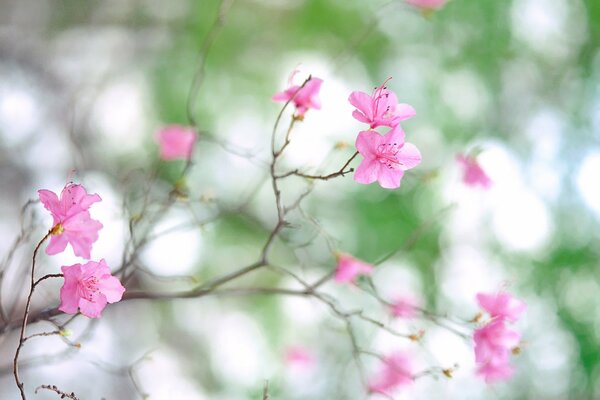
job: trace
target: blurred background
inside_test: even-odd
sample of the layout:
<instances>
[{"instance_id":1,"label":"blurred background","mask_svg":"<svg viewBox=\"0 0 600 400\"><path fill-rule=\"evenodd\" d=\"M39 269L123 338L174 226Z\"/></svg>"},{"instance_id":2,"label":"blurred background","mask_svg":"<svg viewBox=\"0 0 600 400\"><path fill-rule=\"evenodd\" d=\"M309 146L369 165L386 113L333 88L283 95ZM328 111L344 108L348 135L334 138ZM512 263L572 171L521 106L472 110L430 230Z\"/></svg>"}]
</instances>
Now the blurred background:
<instances>
[{"instance_id":1,"label":"blurred background","mask_svg":"<svg viewBox=\"0 0 600 400\"><path fill-rule=\"evenodd\" d=\"M184 163L158 163L155 132L165 124L188 124L187 99L207 37L214 36L193 112L202 133L187 180L188 196L144 228L158 237L141 249L131 287L162 291L183 290L253 262L277 220L268 169L271 131L281 106L270 97L287 86L289 72L300 68L299 83L309 74L323 79L321 110L310 110L295 130L281 167L319 173L336 172L354 152L353 143L363 125L352 118L347 96L354 90L369 92L392 75L388 86L417 110L417 117L402 123L409 141L420 148L424 163L406 174L400 189L392 191L356 184L350 176L316 184L273 249L272 262L312 282L335 268L334 248L373 263L411 238L417 239L376 268L373 279L383 296L413 295L428 310L470 320L478 311L474 293L505 288L528 303L528 312L516 326L523 334L522 352L512 360L517 372L510 382L489 386L474 374L473 345L448 331L422 320L388 321L401 332L426 331L423 342L416 344L358 321L354 324L362 347L381 352L408 348L420 368L460 365L453 379L425 376L394 397L400 399L600 399L600 179L600 3L596 0L453 0L429 17L399 0L237 0L223 7L218 0L1 0L0 13L0 247L5 273L0 292L2 303L20 319L32 248L52 223L40 204L34 204L22 215L20 209L42 187L58 192L70 176L104 199L92 208L92 216L105 224L91 258L104 258L114 270L120 265L129 236L128 223L140 210L140 198L157 172L149 197L157 205L175 184ZM278 296L210 297L166 301L129 301L109 306L99 321L78 317L70 327L79 350L52 336L27 343L22 358L23 379L33 398L57 398L50 391L33 396L34 387L52 383L85 399L213 399L261 399L265 379L272 399L364 399L344 322L316 299ZM386 323L386 312L357 288L329 283L322 290L336 298L343 310L364 309ZM463 186L455 154L474 150L494 183L488 191ZM0 336L0 399L19 396L11 374L16 338L14 332ZM245 277L237 286L298 287L291 279L269 270ZM55 258L39 254L40 275L79 261L70 249ZM60 282L49 282L36 293L35 310L57 306ZM282 185L284 203L291 203L311 184L293 176ZM8 254L24 225L27 235L11 259ZM311 355L300 363L288 355L294 347ZM377 371L377 359L364 358L367 372ZM45 322L30 327L28 333L53 329ZM223 25L213 28L221 8Z\"/></svg>"}]
</instances>

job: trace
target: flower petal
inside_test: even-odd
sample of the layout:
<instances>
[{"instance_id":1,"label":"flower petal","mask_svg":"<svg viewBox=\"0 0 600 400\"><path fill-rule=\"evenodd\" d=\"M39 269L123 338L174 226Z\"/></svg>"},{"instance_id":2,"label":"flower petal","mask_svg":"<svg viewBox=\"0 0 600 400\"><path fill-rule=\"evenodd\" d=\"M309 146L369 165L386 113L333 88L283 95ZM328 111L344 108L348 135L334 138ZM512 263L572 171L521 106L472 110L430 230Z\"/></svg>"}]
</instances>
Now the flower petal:
<instances>
[{"instance_id":1,"label":"flower petal","mask_svg":"<svg viewBox=\"0 0 600 400\"><path fill-rule=\"evenodd\" d=\"M374 182L377 180L381 166L381 164L376 159L365 158L359 165L356 170L353 179L357 182L363 184L369 184Z\"/></svg>"},{"instance_id":2,"label":"flower petal","mask_svg":"<svg viewBox=\"0 0 600 400\"><path fill-rule=\"evenodd\" d=\"M93 301L90 301L84 298L80 298L79 303L79 307L82 314L90 318L98 318L101 314L107 303L106 296L99 294L93 298Z\"/></svg>"},{"instance_id":3,"label":"flower petal","mask_svg":"<svg viewBox=\"0 0 600 400\"><path fill-rule=\"evenodd\" d=\"M395 189L400 187L401 179L404 174L403 170L399 169L382 167L379 172L377 180L382 188L391 189Z\"/></svg>"},{"instance_id":4,"label":"flower petal","mask_svg":"<svg viewBox=\"0 0 600 400\"><path fill-rule=\"evenodd\" d=\"M59 310L69 314L73 314L77 313L79 301L79 296L77 292L78 278L81 273L81 264L75 264L71 266L62 266L61 270L64 276L64 283L60 290L60 301Z\"/></svg>"},{"instance_id":5,"label":"flower petal","mask_svg":"<svg viewBox=\"0 0 600 400\"><path fill-rule=\"evenodd\" d=\"M46 248L46 254L51 255L59 254L64 251L66 247L69 240L67 236L64 232L60 235L51 235L49 244Z\"/></svg>"},{"instance_id":6,"label":"flower petal","mask_svg":"<svg viewBox=\"0 0 600 400\"><path fill-rule=\"evenodd\" d=\"M398 118L400 122L401 121L406 120L415 116L416 114L416 110L410 105L405 103L401 103L396 106L395 114Z\"/></svg>"},{"instance_id":7,"label":"flower petal","mask_svg":"<svg viewBox=\"0 0 600 400\"><path fill-rule=\"evenodd\" d=\"M373 114L372 110L373 106L373 101L372 97L367 94L363 92L357 91L353 91L350 95L348 99L351 104L359 110L363 114L367 121L361 120L359 119L360 122L368 122L370 123L373 119ZM353 112L353 116L356 117Z\"/></svg>"},{"instance_id":8,"label":"flower petal","mask_svg":"<svg viewBox=\"0 0 600 400\"><path fill-rule=\"evenodd\" d=\"M109 303L114 303L120 301L124 292L125 292L125 288L121 285L120 281L116 277L109 275L104 275L100 280L98 286L101 292L106 298Z\"/></svg>"},{"instance_id":9,"label":"flower petal","mask_svg":"<svg viewBox=\"0 0 600 400\"><path fill-rule=\"evenodd\" d=\"M400 149L397 155L397 157L401 164L403 169L406 170L411 169L419 165L422 159L420 152L416 146L410 143L405 143Z\"/></svg>"}]
</instances>

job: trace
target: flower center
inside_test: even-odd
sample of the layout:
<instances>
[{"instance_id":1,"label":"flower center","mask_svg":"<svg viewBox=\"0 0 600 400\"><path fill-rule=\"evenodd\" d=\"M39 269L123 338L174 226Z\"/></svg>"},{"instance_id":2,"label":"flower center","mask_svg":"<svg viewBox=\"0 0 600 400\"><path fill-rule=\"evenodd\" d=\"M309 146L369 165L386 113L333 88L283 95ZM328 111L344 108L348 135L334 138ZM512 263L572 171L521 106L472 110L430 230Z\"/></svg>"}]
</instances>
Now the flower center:
<instances>
[{"instance_id":1,"label":"flower center","mask_svg":"<svg viewBox=\"0 0 600 400\"><path fill-rule=\"evenodd\" d=\"M80 280L78 284L78 294L81 298L85 298L87 300L91 302L95 302L96 295L99 291L98 285L99 281L95 276L93 276Z\"/></svg>"},{"instance_id":2,"label":"flower center","mask_svg":"<svg viewBox=\"0 0 600 400\"><path fill-rule=\"evenodd\" d=\"M50 231L51 234L57 236L61 235L64 232L64 228L62 224L59 223L55 225Z\"/></svg>"},{"instance_id":3,"label":"flower center","mask_svg":"<svg viewBox=\"0 0 600 400\"><path fill-rule=\"evenodd\" d=\"M397 155L400 150L401 146L396 143L388 143L384 144L380 144L377 149L377 159L380 163L385 165L388 169L400 169L402 163L398 160Z\"/></svg>"}]
</instances>

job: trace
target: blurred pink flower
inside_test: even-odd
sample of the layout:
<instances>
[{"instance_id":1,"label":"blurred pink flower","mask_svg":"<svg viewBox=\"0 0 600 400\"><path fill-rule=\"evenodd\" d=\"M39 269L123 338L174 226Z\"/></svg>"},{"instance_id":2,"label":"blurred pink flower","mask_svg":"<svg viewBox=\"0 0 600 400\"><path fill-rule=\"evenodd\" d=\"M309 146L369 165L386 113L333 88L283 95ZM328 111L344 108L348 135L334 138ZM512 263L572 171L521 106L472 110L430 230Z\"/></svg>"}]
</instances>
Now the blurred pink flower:
<instances>
[{"instance_id":1,"label":"blurred pink flower","mask_svg":"<svg viewBox=\"0 0 600 400\"><path fill-rule=\"evenodd\" d=\"M309 368L315 365L316 360L312 352L305 347L297 346L291 346L286 349L285 354L285 361L288 366L294 367Z\"/></svg>"},{"instance_id":2,"label":"blurred pink flower","mask_svg":"<svg viewBox=\"0 0 600 400\"><path fill-rule=\"evenodd\" d=\"M392 303L391 310L393 316L401 318L413 318L417 312L416 303L413 298L405 297L399 297Z\"/></svg>"},{"instance_id":3,"label":"blurred pink flower","mask_svg":"<svg viewBox=\"0 0 600 400\"><path fill-rule=\"evenodd\" d=\"M293 78L297 71L294 71L290 77L290 85L287 89L272 96L272 100L282 102L292 101L296 107L297 112L296 116L302 118L309 109L321 109L321 103L319 97L319 93L323 80L312 76L302 88L300 85L293 85L292 82Z\"/></svg>"},{"instance_id":4,"label":"blurred pink flower","mask_svg":"<svg viewBox=\"0 0 600 400\"><path fill-rule=\"evenodd\" d=\"M509 364L510 355L513 349L518 346L520 339L520 334L506 327L505 321L501 320L492 321L477 329L474 334L475 350L475 358L478 369L478 374L482 375L488 382L508 379L512 373L512 369Z\"/></svg>"},{"instance_id":5,"label":"blurred pink flower","mask_svg":"<svg viewBox=\"0 0 600 400\"><path fill-rule=\"evenodd\" d=\"M89 195L82 185L68 183L63 189L59 198L54 192L43 189L38 191L39 198L43 205L51 214L53 218L53 226L51 233L50 242L46 249L46 254L53 255L64 251L68 243L70 243L76 256L90 258L92 245L98 238L98 232L103 226L100 222L92 219L88 210L92 204L102 200L98 194Z\"/></svg>"},{"instance_id":6,"label":"blurred pink flower","mask_svg":"<svg viewBox=\"0 0 600 400\"><path fill-rule=\"evenodd\" d=\"M462 166L463 170L463 181L466 185L474 187L478 185L487 190L491 185L492 181L478 163L475 157L467 156L462 154L458 154L456 158L458 163Z\"/></svg>"},{"instance_id":7,"label":"blurred pink flower","mask_svg":"<svg viewBox=\"0 0 600 400\"><path fill-rule=\"evenodd\" d=\"M405 171L418 165L421 161L421 155L418 149L412 144L404 142L404 132L400 126L396 126L383 136L372 130L360 132L356 140L356 147L358 151L364 158L356 170L354 176L354 180L359 183L368 184L378 181L381 187L391 189L398 188Z\"/></svg>"},{"instance_id":8,"label":"blurred pink flower","mask_svg":"<svg viewBox=\"0 0 600 400\"><path fill-rule=\"evenodd\" d=\"M526 308L526 304L522 301L505 292L498 292L500 293L492 294L478 293L476 296L479 305L495 319L506 319L513 322L516 321Z\"/></svg>"},{"instance_id":9,"label":"blurred pink flower","mask_svg":"<svg viewBox=\"0 0 600 400\"><path fill-rule=\"evenodd\" d=\"M60 290L60 303L59 310L69 314L76 314L79 307L82 314L90 318L98 318L107 303L114 303L120 301L125 290L118 279L111 274L111 271L103 259L98 262L90 261L84 264L76 264L69 266L63 266L61 269L64 276L64 283Z\"/></svg>"},{"instance_id":10,"label":"blurred pink flower","mask_svg":"<svg viewBox=\"0 0 600 400\"><path fill-rule=\"evenodd\" d=\"M187 160L191 158L191 157L197 136L196 131L191 127L176 125L172 125L161 128L156 136L160 150L160 159L167 161L182 159Z\"/></svg>"},{"instance_id":11,"label":"blurred pink flower","mask_svg":"<svg viewBox=\"0 0 600 400\"><path fill-rule=\"evenodd\" d=\"M377 375L374 376L369 382L368 386L371 393L381 393L385 395L390 396L393 391L404 386L410 385L413 381L413 375L414 375L412 363L408 355L402 352L396 352L384 358L382 367Z\"/></svg>"},{"instance_id":12,"label":"blurred pink flower","mask_svg":"<svg viewBox=\"0 0 600 400\"><path fill-rule=\"evenodd\" d=\"M347 283L354 282L359 275L368 275L373 271L373 266L346 254L340 254L338 257L338 261L334 279L338 283Z\"/></svg>"},{"instance_id":13,"label":"blurred pink flower","mask_svg":"<svg viewBox=\"0 0 600 400\"><path fill-rule=\"evenodd\" d=\"M508 361L496 359L478 365L477 374L483 377L487 383L491 383L499 381L503 381L507 380L512 376L513 372L513 368L509 365Z\"/></svg>"},{"instance_id":14,"label":"blurred pink flower","mask_svg":"<svg viewBox=\"0 0 600 400\"><path fill-rule=\"evenodd\" d=\"M406 0L407 3L414 6L424 9L432 10L439 9L445 5L448 1L449 0Z\"/></svg>"},{"instance_id":15,"label":"blurred pink flower","mask_svg":"<svg viewBox=\"0 0 600 400\"><path fill-rule=\"evenodd\" d=\"M355 91L351 93L348 100L357 110L353 110L353 117L361 122L369 124L371 129L381 126L396 127L402 121L410 118L417 114L412 106L402 103L399 104L396 95L385 87L385 84L392 78L388 78L381 86L375 89L372 95L363 92Z\"/></svg>"}]
</instances>

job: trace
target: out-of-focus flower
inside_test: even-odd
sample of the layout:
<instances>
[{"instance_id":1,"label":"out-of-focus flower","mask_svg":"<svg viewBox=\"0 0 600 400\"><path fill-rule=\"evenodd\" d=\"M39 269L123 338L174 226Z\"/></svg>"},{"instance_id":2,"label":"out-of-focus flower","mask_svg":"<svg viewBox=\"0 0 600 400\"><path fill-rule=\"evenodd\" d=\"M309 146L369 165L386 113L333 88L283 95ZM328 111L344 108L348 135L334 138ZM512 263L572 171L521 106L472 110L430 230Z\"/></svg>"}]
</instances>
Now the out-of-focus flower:
<instances>
[{"instance_id":1,"label":"out-of-focus flower","mask_svg":"<svg viewBox=\"0 0 600 400\"><path fill-rule=\"evenodd\" d=\"M82 314L91 318L98 318L105 307L107 303L114 303L120 301L125 290L118 279L111 274L111 271L103 259L98 262L90 261L84 264L76 264L69 266L63 266L61 269L64 276L64 283L60 290L60 303L59 310L69 314L76 314L79 307Z\"/></svg>"},{"instance_id":2,"label":"out-of-focus flower","mask_svg":"<svg viewBox=\"0 0 600 400\"><path fill-rule=\"evenodd\" d=\"M347 283L354 282L357 277L361 275L368 275L373 271L373 266L346 254L340 254L338 257L338 261L334 279L338 283Z\"/></svg>"},{"instance_id":3,"label":"out-of-focus flower","mask_svg":"<svg viewBox=\"0 0 600 400\"><path fill-rule=\"evenodd\" d=\"M289 346L285 351L285 359L286 365L291 366L289 367L309 368L313 367L316 361L315 357L312 352L308 349L304 347L298 346Z\"/></svg>"},{"instance_id":4,"label":"out-of-focus flower","mask_svg":"<svg viewBox=\"0 0 600 400\"><path fill-rule=\"evenodd\" d=\"M98 221L92 219L88 210L92 204L102 200L98 194L89 195L82 185L68 183L63 189L59 198L54 192L43 189L38 191L39 198L43 205L51 214L53 218L53 226L51 230L50 242L46 249L46 254L53 255L64 251L68 243L70 243L76 256L90 258L92 245L98 238L98 231L104 226Z\"/></svg>"},{"instance_id":5,"label":"out-of-focus flower","mask_svg":"<svg viewBox=\"0 0 600 400\"><path fill-rule=\"evenodd\" d=\"M517 332L508 328L503 320L498 320L490 322L476 330L474 334L475 350L475 356L478 374L484 377L487 383L495 381L508 379L512 374L512 369L509 363L510 355L513 349L519 344L520 334Z\"/></svg>"},{"instance_id":6,"label":"out-of-focus flower","mask_svg":"<svg viewBox=\"0 0 600 400\"><path fill-rule=\"evenodd\" d=\"M421 155L417 147L412 144L404 142L404 132L400 126L396 126L383 136L372 130L359 132L356 141L356 147L358 151L364 158L356 170L354 176L354 180L359 183L368 184L378 181L381 187L391 189L398 188L405 171L418 165L421 161Z\"/></svg>"},{"instance_id":7,"label":"out-of-focus flower","mask_svg":"<svg viewBox=\"0 0 600 400\"><path fill-rule=\"evenodd\" d=\"M478 293L476 297L479 304L485 311L489 313L492 318L497 319L505 319L513 322L516 321L526 308L526 304L522 301L505 292L498 292L500 293L492 294Z\"/></svg>"},{"instance_id":8,"label":"out-of-focus flower","mask_svg":"<svg viewBox=\"0 0 600 400\"><path fill-rule=\"evenodd\" d=\"M351 93L348 100L357 109L353 111L353 117L361 122L369 124L371 129L381 126L396 127L402 121L410 118L417 114L412 106L402 103L399 104L395 93L385 87L385 85L390 78L379 87L375 89L372 95L363 92L355 91Z\"/></svg>"},{"instance_id":9,"label":"out-of-focus flower","mask_svg":"<svg viewBox=\"0 0 600 400\"><path fill-rule=\"evenodd\" d=\"M441 8L449 1L447 0L406 0L407 3L411 5L422 9L431 10L436 10Z\"/></svg>"},{"instance_id":10,"label":"out-of-focus flower","mask_svg":"<svg viewBox=\"0 0 600 400\"><path fill-rule=\"evenodd\" d=\"M392 392L404 386L410 385L413 381L413 375L414 375L412 363L410 357L405 352L396 352L384 358L382 367L379 371L369 382L368 387L370 392L375 393L381 393L385 395L390 396Z\"/></svg>"},{"instance_id":11,"label":"out-of-focus flower","mask_svg":"<svg viewBox=\"0 0 600 400\"><path fill-rule=\"evenodd\" d=\"M392 303L391 308L392 315L399 318L412 318L417 314L416 302L412 298L404 297L399 297Z\"/></svg>"},{"instance_id":12,"label":"out-of-focus flower","mask_svg":"<svg viewBox=\"0 0 600 400\"><path fill-rule=\"evenodd\" d=\"M161 159L167 161L183 159L187 160L191 158L193 150L197 137L195 128L177 125L170 125L159 130L156 136L159 146Z\"/></svg>"},{"instance_id":13,"label":"out-of-focus flower","mask_svg":"<svg viewBox=\"0 0 600 400\"><path fill-rule=\"evenodd\" d=\"M272 96L272 100L282 102L292 101L296 108L296 117L303 118L308 109L321 109L321 103L319 97L319 93L323 80L312 76L303 86L299 85L294 85L292 82L293 78L297 71L294 71L290 77L289 83L290 85L287 89Z\"/></svg>"},{"instance_id":14,"label":"out-of-focus flower","mask_svg":"<svg viewBox=\"0 0 600 400\"><path fill-rule=\"evenodd\" d=\"M458 154L456 158L458 163L460 164L463 170L463 181L466 185L474 187L479 186L487 190L491 185L492 181L478 163L476 158L471 156L466 156L462 154Z\"/></svg>"}]
</instances>

